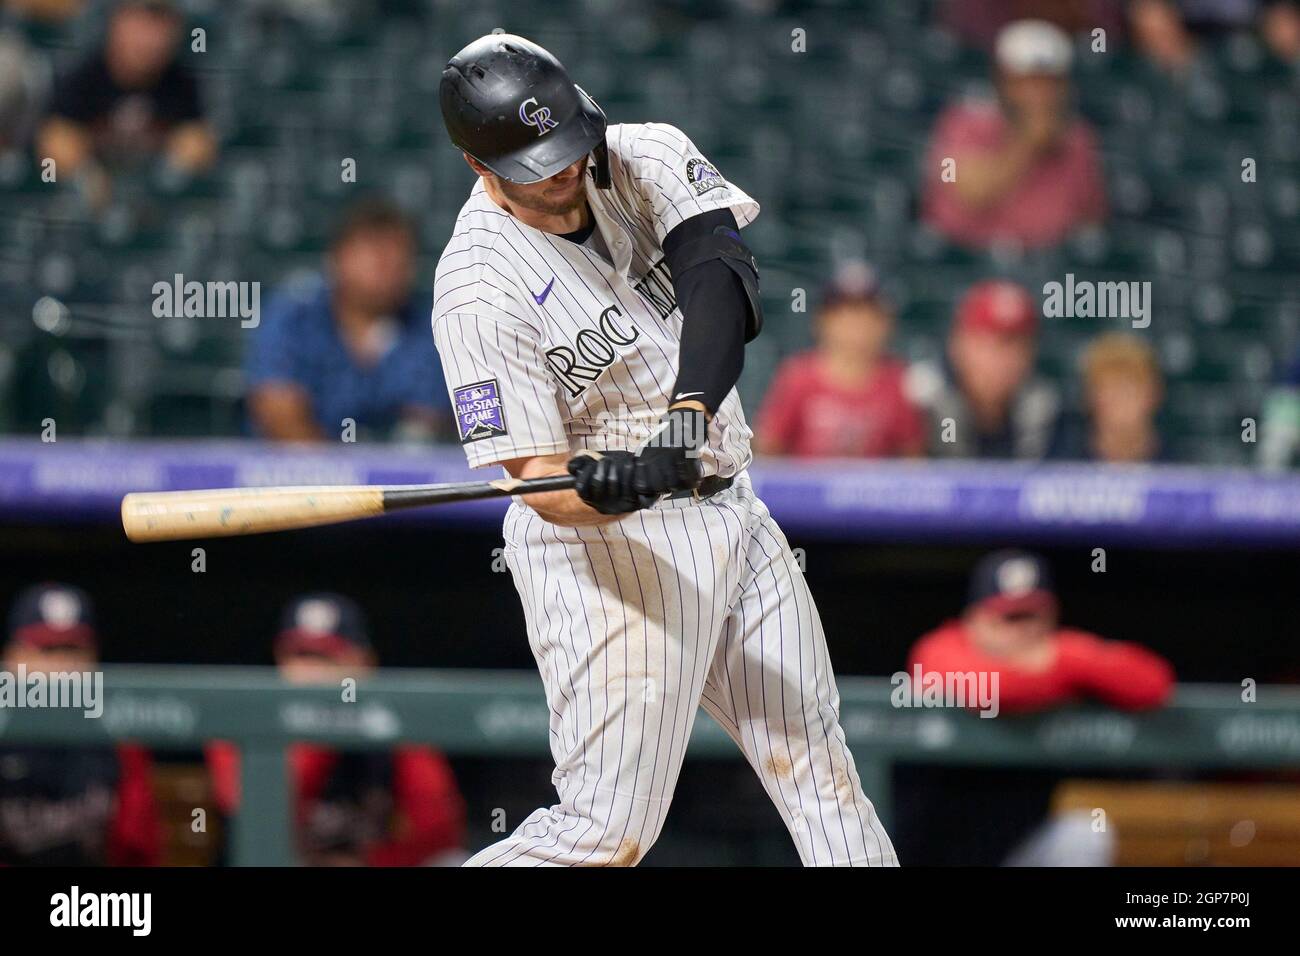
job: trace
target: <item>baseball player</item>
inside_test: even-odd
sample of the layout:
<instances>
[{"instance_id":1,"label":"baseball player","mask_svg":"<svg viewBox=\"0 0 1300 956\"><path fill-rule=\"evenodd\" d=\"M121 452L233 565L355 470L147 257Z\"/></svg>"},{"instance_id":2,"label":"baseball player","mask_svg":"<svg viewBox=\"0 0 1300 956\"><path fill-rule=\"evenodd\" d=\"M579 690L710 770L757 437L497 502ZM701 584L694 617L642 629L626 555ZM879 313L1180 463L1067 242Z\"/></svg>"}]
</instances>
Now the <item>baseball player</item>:
<instances>
[{"instance_id":1,"label":"baseball player","mask_svg":"<svg viewBox=\"0 0 1300 956\"><path fill-rule=\"evenodd\" d=\"M524 38L503 34L481 37L450 59L441 79L440 106L451 139L478 177L437 268L432 327L470 465L499 465L518 479L572 473L577 489L514 498L504 521L504 552L525 611L529 641L545 686L558 802L529 816L512 834L467 861L477 866L636 865L662 829L698 707L706 709L741 748L785 821L805 865L897 865L894 849L862 787L838 720L839 699L818 614L796 560L747 476L750 435L735 388L747 343L762 325L756 262L738 232L760 211L756 202L722 176L679 129L659 123L613 125L549 52Z\"/></svg>"}]
</instances>

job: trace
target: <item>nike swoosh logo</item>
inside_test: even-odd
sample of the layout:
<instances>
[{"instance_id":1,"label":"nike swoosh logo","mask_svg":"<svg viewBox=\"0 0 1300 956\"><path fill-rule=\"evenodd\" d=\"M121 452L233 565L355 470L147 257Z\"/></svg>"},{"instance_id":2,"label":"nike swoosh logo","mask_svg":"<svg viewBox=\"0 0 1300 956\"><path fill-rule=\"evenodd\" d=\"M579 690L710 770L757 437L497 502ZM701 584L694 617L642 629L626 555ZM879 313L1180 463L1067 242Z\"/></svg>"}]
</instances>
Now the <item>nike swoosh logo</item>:
<instances>
[{"instance_id":1,"label":"nike swoosh logo","mask_svg":"<svg viewBox=\"0 0 1300 956\"><path fill-rule=\"evenodd\" d=\"M675 396L674 401L684 400L696 396L701 396L705 393L701 391L694 391L696 392L679 393Z\"/></svg>"},{"instance_id":2,"label":"nike swoosh logo","mask_svg":"<svg viewBox=\"0 0 1300 956\"><path fill-rule=\"evenodd\" d=\"M534 294L534 298L537 304L539 305L543 304L550 293L556 277L553 277L540 295Z\"/></svg>"}]
</instances>

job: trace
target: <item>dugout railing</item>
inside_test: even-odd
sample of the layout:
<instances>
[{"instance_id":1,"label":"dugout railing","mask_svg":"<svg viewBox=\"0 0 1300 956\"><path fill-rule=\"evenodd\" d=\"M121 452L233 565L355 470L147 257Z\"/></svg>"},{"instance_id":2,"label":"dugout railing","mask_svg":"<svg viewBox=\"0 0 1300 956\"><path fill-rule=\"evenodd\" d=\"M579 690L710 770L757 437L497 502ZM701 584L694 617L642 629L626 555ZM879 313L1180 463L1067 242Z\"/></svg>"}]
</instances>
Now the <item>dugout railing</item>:
<instances>
[{"instance_id":1,"label":"dugout railing","mask_svg":"<svg viewBox=\"0 0 1300 956\"><path fill-rule=\"evenodd\" d=\"M295 741L310 741L354 749L388 748L399 742L428 743L453 755L547 757L548 712L537 675L511 671L389 671L359 684L346 701L342 689L293 686L282 683L272 668L116 666L103 669L102 713L95 718L72 706L20 707L9 697L0 708L0 743L31 742L77 745L128 739L161 749L192 750L213 739L233 741L243 752L242 803L233 823L232 862L238 865L283 865L291 862L286 746ZM1072 708L1029 717L1002 715L990 720L960 709L899 706L901 696L887 678L840 678L842 722L865 787L887 824L892 816L890 768L895 761L958 765L1058 767L1075 771L1157 767L1166 770L1300 769L1300 687L1183 684L1169 707L1138 715L1092 708ZM701 711L687 754L740 758L739 750L712 720Z\"/></svg>"}]
</instances>

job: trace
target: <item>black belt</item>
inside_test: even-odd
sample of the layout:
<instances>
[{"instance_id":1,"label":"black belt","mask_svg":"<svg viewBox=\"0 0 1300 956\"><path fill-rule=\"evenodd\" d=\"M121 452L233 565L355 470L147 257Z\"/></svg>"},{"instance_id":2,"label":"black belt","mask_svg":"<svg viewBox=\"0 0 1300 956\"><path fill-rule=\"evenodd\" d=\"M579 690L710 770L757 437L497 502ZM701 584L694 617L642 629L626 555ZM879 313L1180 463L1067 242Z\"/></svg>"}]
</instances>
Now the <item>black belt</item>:
<instances>
[{"instance_id":1,"label":"black belt","mask_svg":"<svg viewBox=\"0 0 1300 956\"><path fill-rule=\"evenodd\" d=\"M704 478L697 488L678 491L666 495L669 499L692 498L699 500L704 500L730 488L734 482L734 476L724 477L713 475Z\"/></svg>"}]
</instances>

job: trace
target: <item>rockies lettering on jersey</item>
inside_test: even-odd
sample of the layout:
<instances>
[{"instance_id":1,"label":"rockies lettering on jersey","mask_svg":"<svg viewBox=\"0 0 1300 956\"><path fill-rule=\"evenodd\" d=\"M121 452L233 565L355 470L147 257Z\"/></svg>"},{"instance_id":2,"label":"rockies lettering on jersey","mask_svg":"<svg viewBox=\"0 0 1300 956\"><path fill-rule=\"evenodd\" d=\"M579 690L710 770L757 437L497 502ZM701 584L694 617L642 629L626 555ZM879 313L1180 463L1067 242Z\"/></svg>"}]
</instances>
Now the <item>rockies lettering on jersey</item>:
<instances>
[{"instance_id":1,"label":"rockies lettering on jersey","mask_svg":"<svg viewBox=\"0 0 1300 956\"><path fill-rule=\"evenodd\" d=\"M675 291L672 285L671 274L665 259L661 257L635 286L636 291L654 305L661 317L667 319L677 308Z\"/></svg>"}]
</instances>

